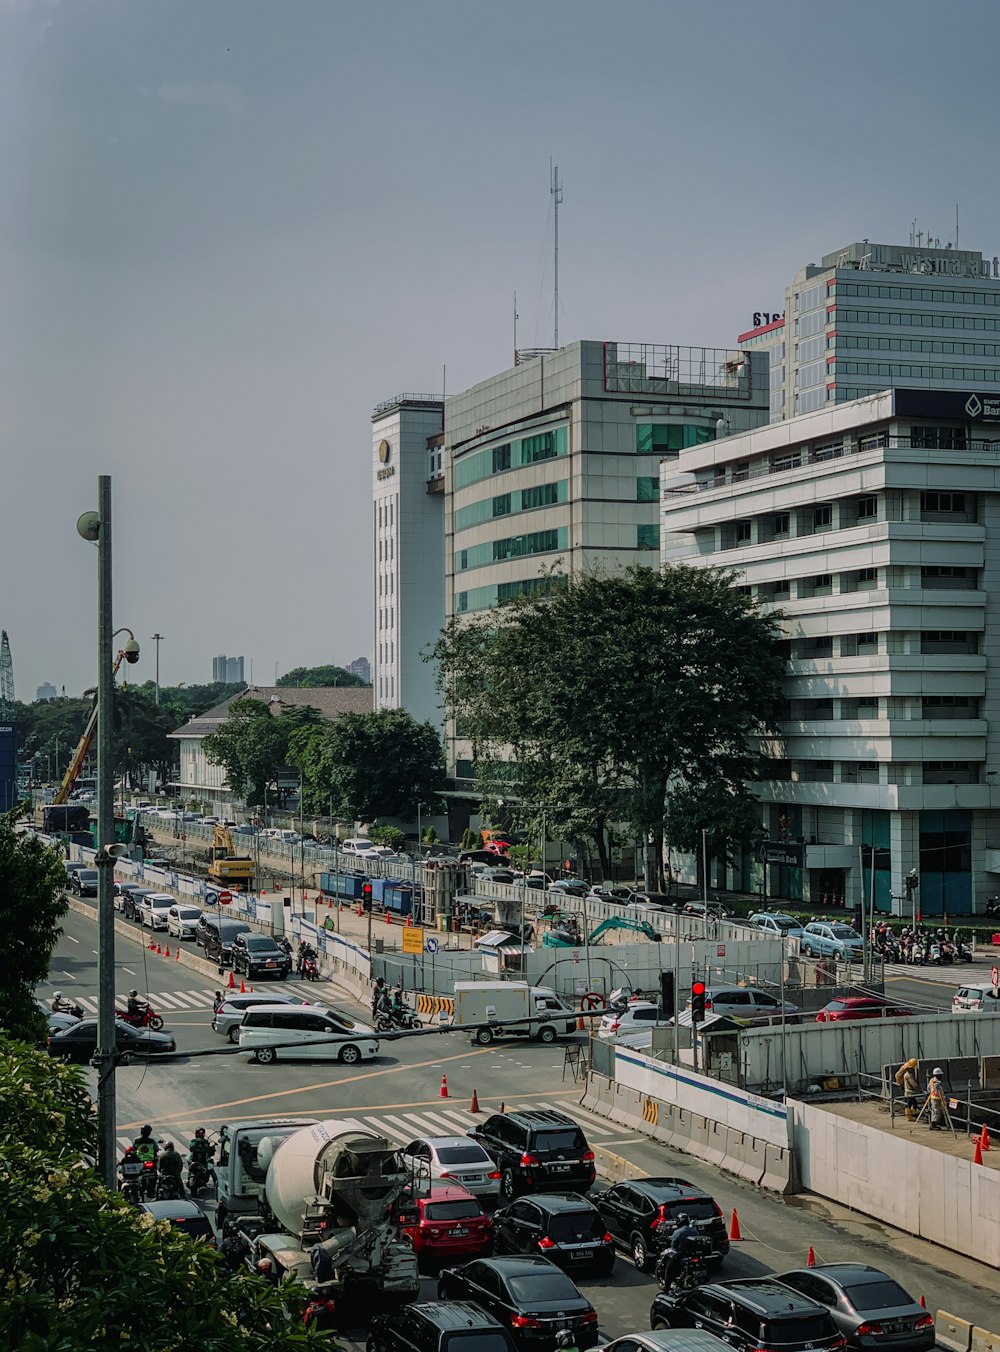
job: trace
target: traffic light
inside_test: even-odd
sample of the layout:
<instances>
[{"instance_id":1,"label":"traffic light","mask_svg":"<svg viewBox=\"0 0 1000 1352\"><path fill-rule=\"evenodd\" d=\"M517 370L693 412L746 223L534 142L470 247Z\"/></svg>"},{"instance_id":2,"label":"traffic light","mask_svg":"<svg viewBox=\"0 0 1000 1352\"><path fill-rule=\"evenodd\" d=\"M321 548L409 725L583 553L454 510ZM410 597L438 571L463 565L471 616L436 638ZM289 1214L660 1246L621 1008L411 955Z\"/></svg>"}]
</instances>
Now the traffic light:
<instances>
[{"instance_id":1,"label":"traffic light","mask_svg":"<svg viewBox=\"0 0 1000 1352\"><path fill-rule=\"evenodd\" d=\"M371 911L372 905L372 884L369 882L362 885L362 897L363 909L366 911Z\"/></svg>"},{"instance_id":2,"label":"traffic light","mask_svg":"<svg viewBox=\"0 0 1000 1352\"><path fill-rule=\"evenodd\" d=\"M691 988L691 1023L696 1024L704 1020L705 1015L706 987L703 981L693 981Z\"/></svg>"},{"instance_id":3,"label":"traffic light","mask_svg":"<svg viewBox=\"0 0 1000 1352\"><path fill-rule=\"evenodd\" d=\"M668 1020L673 1018L675 1013L674 973L670 971L660 971L660 989L661 1019Z\"/></svg>"}]
</instances>

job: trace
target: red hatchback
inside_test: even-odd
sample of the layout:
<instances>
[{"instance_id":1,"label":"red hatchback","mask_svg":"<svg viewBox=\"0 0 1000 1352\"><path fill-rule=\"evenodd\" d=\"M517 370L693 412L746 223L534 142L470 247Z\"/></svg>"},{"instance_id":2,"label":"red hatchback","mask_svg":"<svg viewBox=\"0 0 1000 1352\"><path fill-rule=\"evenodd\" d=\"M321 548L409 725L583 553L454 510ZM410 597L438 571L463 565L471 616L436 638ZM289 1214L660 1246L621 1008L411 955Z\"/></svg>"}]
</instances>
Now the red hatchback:
<instances>
[{"instance_id":1,"label":"red hatchback","mask_svg":"<svg viewBox=\"0 0 1000 1352\"><path fill-rule=\"evenodd\" d=\"M409 1238L418 1257L428 1260L462 1258L472 1259L491 1252L493 1243L493 1223L476 1197L464 1187L456 1183L432 1180L429 1195L406 1200L400 1213L400 1230Z\"/></svg>"},{"instance_id":2,"label":"red hatchback","mask_svg":"<svg viewBox=\"0 0 1000 1352\"><path fill-rule=\"evenodd\" d=\"M911 1017L914 1011L877 996L854 996L835 998L816 1014L816 1022L831 1022L864 1019L898 1017Z\"/></svg>"}]
</instances>

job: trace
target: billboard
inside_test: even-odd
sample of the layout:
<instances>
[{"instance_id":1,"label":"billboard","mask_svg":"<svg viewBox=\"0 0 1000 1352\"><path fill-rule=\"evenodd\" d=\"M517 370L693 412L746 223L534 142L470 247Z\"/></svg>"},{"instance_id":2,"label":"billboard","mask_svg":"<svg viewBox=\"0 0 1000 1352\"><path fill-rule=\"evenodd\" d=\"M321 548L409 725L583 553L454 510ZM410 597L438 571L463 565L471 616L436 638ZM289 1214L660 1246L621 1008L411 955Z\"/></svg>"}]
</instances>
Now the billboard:
<instances>
[{"instance_id":1,"label":"billboard","mask_svg":"<svg viewBox=\"0 0 1000 1352\"><path fill-rule=\"evenodd\" d=\"M16 728L12 720L0 721L0 812L10 811L18 803L17 768L17 745Z\"/></svg>"}]
</instances>

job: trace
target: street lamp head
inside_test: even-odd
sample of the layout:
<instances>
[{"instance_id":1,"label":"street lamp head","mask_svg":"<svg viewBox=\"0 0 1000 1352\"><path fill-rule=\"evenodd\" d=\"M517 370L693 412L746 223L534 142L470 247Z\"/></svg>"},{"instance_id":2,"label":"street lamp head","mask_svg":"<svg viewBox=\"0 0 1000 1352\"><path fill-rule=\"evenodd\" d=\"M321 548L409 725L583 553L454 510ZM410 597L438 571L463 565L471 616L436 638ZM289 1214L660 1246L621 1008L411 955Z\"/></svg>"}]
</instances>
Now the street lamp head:
<instances>
[{"instance_id":1,"label":"street lamp head","mask_svg":"<svg viewBox=\"0 0 1000 1352\"><path fill-rule=\"evenodd\" d=\"M95 544L99 540L101 522L99 513L93 511L89 511L82 514L77 520L77 531L84 540Z\"/></svg>"},{"instance_id":2,"label":"street lamp head","mask_svg":"<svg viewBox=\"0 0 1000 1352\"><path fill-rule=\"evenodd\" d=\"M140 652L140 648L138 643L133 637L124 644L123 652L127 662L133 664L138 663Z\"/></svg>"}]
</instances>

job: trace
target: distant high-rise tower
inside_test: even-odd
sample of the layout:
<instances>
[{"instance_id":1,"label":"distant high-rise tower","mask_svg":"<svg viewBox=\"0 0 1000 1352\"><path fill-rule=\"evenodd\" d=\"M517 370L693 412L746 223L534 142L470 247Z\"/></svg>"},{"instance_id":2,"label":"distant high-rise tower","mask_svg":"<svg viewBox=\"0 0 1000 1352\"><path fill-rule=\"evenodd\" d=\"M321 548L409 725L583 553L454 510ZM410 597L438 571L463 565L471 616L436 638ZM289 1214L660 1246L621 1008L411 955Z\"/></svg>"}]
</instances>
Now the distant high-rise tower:
<instances>
[{"instance_id":1,"label":"distant high-rise tower","mask_svg":"<svg viewBox=\"0 0 1000 1352\"><path fill-rule=\"evenodd\" d=\"M36 688L36 701L40 702L45 701L54 700L57 695L56 687L50 683L43 683Z\"/></svg>"},{"instance_id":2,"label":"distant high-rise tower","mask_svg":"<svg viewBox=\"0 0 1000 1352\"><path fill-rule=\"evenodd\" d=\"M213 658L212 669L212 678L213 682L226 682L227 657L223 654Z\"/></svg>"},{"instance_id":3,"label":"distant high-rise tower","mask_svg":"<svg viewBox=\"0 0 1000 1352\"><path fill-rule=\"evenodd\" d=\"M225 680L231 684L244 682L244 656L237 657L229 657L225 659Z\"/></svg>"},{"instance_id":4,"label":"distant high-rise tower","mask_svg":"<svg viewBox=\"0 0 1000 1352\"><path fill-rule=\"evenodd\" d=\"M371 684L371 667L369 658L362 656L349 663L346 668L349 673L357 676L367 684Z\"/></svg>"}]
</instances>

